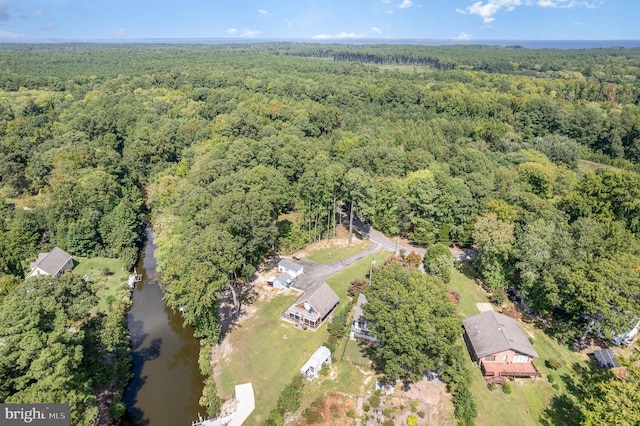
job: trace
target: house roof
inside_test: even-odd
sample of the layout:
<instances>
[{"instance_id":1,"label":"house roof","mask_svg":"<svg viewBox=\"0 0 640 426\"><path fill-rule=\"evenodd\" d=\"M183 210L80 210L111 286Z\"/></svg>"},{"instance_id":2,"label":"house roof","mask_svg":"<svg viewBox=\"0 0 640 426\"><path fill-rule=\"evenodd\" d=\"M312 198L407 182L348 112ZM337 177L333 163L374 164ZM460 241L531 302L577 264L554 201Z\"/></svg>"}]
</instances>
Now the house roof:
<instances>
[{"instance_id":1,"label":"house roof","mask_svg":"<svg viewBox=\"0 0 640 426\"><path fill-rule=\"evenodd\" d=\"M538 357L537 353L521 328L517 321L507 316L491 311L487 311L464 319L463 324L470 342L476 354L476 356L480 358L510 349L520 353L534 357Z\"/></svg>"},{"instance_id":2,"label":"house roof","mask_svg":"<svg viewBox=\"0 0 640 426\"><path fill-rule=\"evenodd\" d=\"M365 295L361 292L358 296L357 302L354 313L354 321L360 322L362 323L366 322L366 319L363 312L362 307L363 304L367 303L367 299Z\"/></svg>"},{"instance_id":3,"label":"house roof","mask_svg":"<svg viewBox=\"0 0 640 426\"><path fill-rule=\"evenodd\" d=\"M284 272L283 273L279 275L275 278L274 282L278 282L281 284L286 284L287 280L291 281L291 277L288 273Z\"/></svg>"},{"instance_id":4,"label":"house roof","mask_svg":"<svg viewBox=\"0 0 640 426\"><path fill-rule=\"evenodd\" d=\"M339 301L339 297L325 282L309 290L299 297L293 304L296 305L304 302L308 302L318 314L322 317L326 316Z\"/></svg>"},{"instance_id":5,"label":"house roof","mask_svg":"<svg viewBox=\"0 0 640 426\"><path fill-rule=\"evenodd\" d=\"M282 259L278 264L278 266L295 272L298 272L303 270L303 266L286 259Z\"/></svg>"},{"instance_id":6,"label":"house roof","mask_svg":"<svg viewBox=\"0 0 640 426\"><path fill-rule=\"evenodd\" d=\"M615 360L615 352L610 349L600 349L602 350L597 350L593 352L596 359L601 368L608 368L621 367Z\"/></svg>"},{"instance_id":7,"label":"house roof","mask_svg":"<svg viewBox=\"0 0 640 426\"><path fill-rule=\"evenodd\" d=\"M71 255L58 247L54 247L49 253L40 253L36 262L31 264L32 270L37 268L52 276L56 275L72 257Z\"/></svg>"}]
</instances>

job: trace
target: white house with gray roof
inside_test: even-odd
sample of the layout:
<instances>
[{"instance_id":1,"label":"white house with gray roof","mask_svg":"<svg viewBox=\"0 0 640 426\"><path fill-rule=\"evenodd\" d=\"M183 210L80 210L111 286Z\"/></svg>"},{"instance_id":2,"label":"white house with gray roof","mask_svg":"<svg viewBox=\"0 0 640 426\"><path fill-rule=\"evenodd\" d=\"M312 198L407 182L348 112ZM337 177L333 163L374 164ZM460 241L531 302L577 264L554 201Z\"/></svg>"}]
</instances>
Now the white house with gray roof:
<instances>
[{"instance_id":1,"label":"white house with gray roof","mask_svg":"<svg viewBox=\"0 0 640 426\"><path fill-rule=\"evenodd\" d=\"M28 278L40 275L48 275L57 278L65 271L73 269L73 261L71 255L58 247L54 247L50 252L40 253L37 260L30 264L31 270L27 277Z\"/></svg>"},{"instance_id":2,"label":"white house with gray roof","mask_svg":"<svg viewBox=\"0 0 640 426\"><path fill-rule=\"evenodd\" d=\"M363 311L362 306L367 303L367 298L362 292L358 296L357 302L355 307L354 316L351 328L350 337L371 341L377 341L376 337L372 335L372 333L368 326L368 322L365 316Z\"/></svg>"},{"instance_id":3,"label":"white house with gray roof","mask_svg":"<svg viewBox=\"0 0 640 426\"><path fill-rule=\"evenodd\" d=\"M314 330L318 328L329 314L339 303L339 296L327 284L323 282L307 291L303 294L281 314L281 318L295 324L301 328L309 328Z\"/></svg>"},{"instance_id":4,"label":"white house with gray roof","mask_svg":"<svg viewBox=\"0 0 640 426\"><path fill-rule=\"evenodd\" d=\"M304 270L303 266L286 259L281 259L278 264L278 268L279 272L286 273L290 275L292 279L297 277L303 274Z\"/></svg>"}]
</instances>

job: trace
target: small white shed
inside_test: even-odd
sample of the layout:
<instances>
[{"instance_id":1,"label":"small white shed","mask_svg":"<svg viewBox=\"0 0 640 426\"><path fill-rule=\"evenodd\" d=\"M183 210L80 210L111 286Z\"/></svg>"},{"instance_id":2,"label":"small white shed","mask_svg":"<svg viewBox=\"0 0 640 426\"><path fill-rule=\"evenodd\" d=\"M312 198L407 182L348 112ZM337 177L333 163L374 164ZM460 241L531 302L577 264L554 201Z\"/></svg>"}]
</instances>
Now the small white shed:
<instances>
[{"instance_id":1,"label":"small white shed","mask_svg":"<svg viewBox=\"0 0 640 426\"><path fill-rule=\"evenodd\" d=\"M322 368L324 363L331 364L331 353L329 349L324 346L320 346L309 359L300 370L300 374L307 379L310 380L314 379L318 374Z\"/></svg>"},{"instance_id":2,"label":"small white shed","mask_svg":"<svg viewBox=\"0 0 640 426\"><path fill-rule=\"evenodd\" d=\"M278 270L281 272L285 272L289 274L293 279L303 274L303 266L286 259L282 259L278 264Z\"/></svg>"}]
</instances>

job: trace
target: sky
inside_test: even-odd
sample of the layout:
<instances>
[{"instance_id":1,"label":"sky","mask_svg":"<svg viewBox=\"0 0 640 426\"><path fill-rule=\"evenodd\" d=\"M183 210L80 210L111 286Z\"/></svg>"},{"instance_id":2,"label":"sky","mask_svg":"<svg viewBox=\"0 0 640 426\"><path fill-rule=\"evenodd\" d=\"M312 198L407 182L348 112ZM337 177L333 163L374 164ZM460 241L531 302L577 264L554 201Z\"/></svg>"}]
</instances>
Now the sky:
<instances>
[{"instance_id":1,"label":"sky","mask_svg":"<svg viewBox=\"0 0 640 426\"><path fill-rule=\"evenodd\" d=\"M640 0L180 0L0 0L0 41L49 41L132 40L162 38L216 38L270 40L292 40L355 42L359 39L429 39L471 41L476 40L640 40Z\"/></svg>"}]
</instances>

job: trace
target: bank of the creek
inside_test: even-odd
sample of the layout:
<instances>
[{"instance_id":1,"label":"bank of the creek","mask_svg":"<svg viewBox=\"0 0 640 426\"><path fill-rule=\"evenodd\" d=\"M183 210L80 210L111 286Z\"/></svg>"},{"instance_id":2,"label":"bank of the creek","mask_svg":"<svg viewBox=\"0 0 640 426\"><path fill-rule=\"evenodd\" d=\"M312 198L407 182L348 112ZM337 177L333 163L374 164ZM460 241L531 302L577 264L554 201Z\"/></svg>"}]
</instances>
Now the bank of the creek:
<instances>
[{"instance_id":1,"label":"bank of the creek","mask_svg":"<svg viewBox=\"0 0 640 426\"><path fill-rule=\"evenodd\" d=\"M173 426L191 425L191 421L196 419L199 412L204 414L204 409L198 404L203 388L203 379L198 368L199 343L193 336L192 327L184 327L181 316L165 306L156 271L155 247L151 232L147 232L147 239L143 253L137 265L137 272L142 274L142 280L138 283L132 294L133 305L128 315L128 324L131 336L134 377L125 392L124 396L128 411L126 425Z\"/></svg>"}]
</instances>

